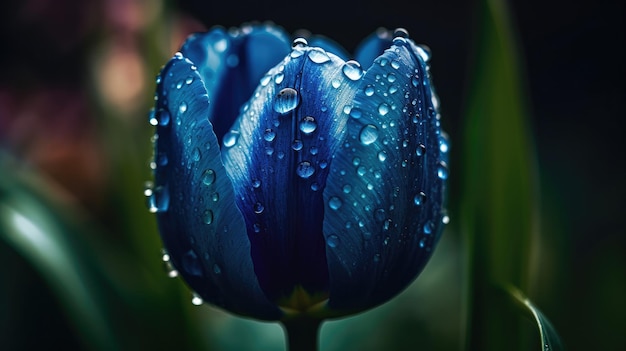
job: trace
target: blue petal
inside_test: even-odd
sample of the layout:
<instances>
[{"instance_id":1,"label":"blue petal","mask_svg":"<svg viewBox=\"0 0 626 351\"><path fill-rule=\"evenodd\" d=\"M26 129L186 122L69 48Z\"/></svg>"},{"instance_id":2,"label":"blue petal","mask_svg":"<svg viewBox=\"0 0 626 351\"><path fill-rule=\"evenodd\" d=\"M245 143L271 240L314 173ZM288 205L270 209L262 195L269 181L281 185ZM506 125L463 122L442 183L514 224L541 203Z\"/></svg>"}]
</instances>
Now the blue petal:
<instances>
[{"instance_id":1,"label":"blue petal","mask_svg":"<svg viewBox=\"0 0 626 351\"><path fill-rule=\"evenodd\" d=\"M244 26L241 30L225 31L222 27L217 27L206 33L191 35L181 49L182 54L196 65L211 99L210 111L210 118L219 141L232 125L239 113L240 106L247 101L258 84L259 80L269 69L277 64L290 51L290 43L288 37L280 28L269 25L252 25Z\"/></svg>"},{"instance_id":2,"label":"blue petal","mask_svg":"<svg viewBox=\"0 0 626 351\"><path fill-rule=\"evenodd\" d=\"M384 302L403 290L424 267L441 232L443 218L441 211L444 194L444 179L447 175L440 146L440 130L436 99L431 89L425 52L407 39L396 38L393 45L380 56L362 78L361 87L353 102L343 142L332 160L324 194L325 207L324 230L328 246L327 254L330 276L330 308L344 311L359 311Z\"/></svg>"},{"instance_id":3,"label":"blue petal","mask_svg":"<svg viewBox=\"0 0 626 351\"><path fill-rule=\"evenodd\" d=\"M268 301L261 290L254 272L244 220L235 203L233 188L222 163L220 149L209 119L211 110L205 84L192 62L185 58L179 53L165 66L157 80L157 104L155 116L157 124L155 156L155 186L151 200L152 208L156 213L162 239L174 265L182 275L189 286L206 301L236 313L270 320L280 318L281 312Z\"/></svg>"},{"instance_id":4,"label":"blue petal","mask_svg":"<svg viewBox=\"0 0 626 351\"><path fill-rule=\"evenodd\" d=\"M325 186L329 163L342 138L347 117L342 111L345 101L349 101L356 90L342 72L343 60L321 48L298 47L266 76L234 126L232 134L224 140L225 150L223 154L224 164L234 184L238 204L246 220L256 272L263 289L273 302L288 298L296 287L301 286L310 294L328 294L328 270L326 260L326 247L322 229L324 207L322 193Z\"/></svg>"}]
</instances>

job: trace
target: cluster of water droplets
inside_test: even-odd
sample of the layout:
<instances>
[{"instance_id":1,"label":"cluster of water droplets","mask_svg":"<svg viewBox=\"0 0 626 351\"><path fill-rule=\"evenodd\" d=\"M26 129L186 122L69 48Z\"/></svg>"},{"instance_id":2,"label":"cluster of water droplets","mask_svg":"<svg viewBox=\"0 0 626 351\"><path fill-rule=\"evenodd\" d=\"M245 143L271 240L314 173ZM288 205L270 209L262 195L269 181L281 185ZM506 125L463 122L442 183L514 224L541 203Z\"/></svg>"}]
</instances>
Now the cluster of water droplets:
<instances>
[{"instance_id":1,"label":"cluster of water droplets","mask_svg":"<svg viewBox=\"0 0 626 351\"><path fill-rule=\"evenodd\" d=\"M375 235L382 243L382 251L375 254L373 260L379 263L384 257L385 248L394 240L410 240L413 233L406 233L404 226L414 227L422 234L415 237L418 248L430 251L435 241L434 235L440 226L449 223L449 218L444 211L434 216L427 212L433 209L427 206L430 189L418 179L437 177L440 183L448 178L447 155L449 147L446 133L439 133L440 117L437 112L438 102L433 92L431 101L424 101L428 95L416 92L430 89L428 66L424 73L417 68L409 74L402 62L391 55L378 57L375 62L380 68L374 80L362 87L362 94L367 98L376 98L378 102L374 111L363 111L360 105L347 104L343 109L343 113L349 116L356 131L343 144L345 154L354 153L358 150L367 150L363 157L355 156L349 166L335 167L331 170L343 184L337 193L327 197L326 208L330 211L342 211L346 214L360 213L345 221L345 231L359 228L364 243L370 242ZM389 188L388 170L396 174L415 174L417 179L406 188L393 187L392 194L384 194ZM349 60L341 71L351 80L360 80L364 73L359 64ZM402 219L394 215L400 206L413 206L417 210L407 212L421 214L410 224L401 224ZM408 42L408 33L403 29L397 29L394 33L395 52L399 52L398 46L415 45ZM331 248L337 248L341 243L342 229L326 237L326 244ZM427 47L416 46L419 57L426 63L431 59ZM438 150L427 151L434 146L431 138L436 138ZM407 169L406 173L398 173L397 169ZM439 155L438 160L432 161L433 155ZM433 161L436 166L433 174L425 174L433 171ZM403 94L403 99L398 99L397 94Z\"/></svg>"}]
</instances>

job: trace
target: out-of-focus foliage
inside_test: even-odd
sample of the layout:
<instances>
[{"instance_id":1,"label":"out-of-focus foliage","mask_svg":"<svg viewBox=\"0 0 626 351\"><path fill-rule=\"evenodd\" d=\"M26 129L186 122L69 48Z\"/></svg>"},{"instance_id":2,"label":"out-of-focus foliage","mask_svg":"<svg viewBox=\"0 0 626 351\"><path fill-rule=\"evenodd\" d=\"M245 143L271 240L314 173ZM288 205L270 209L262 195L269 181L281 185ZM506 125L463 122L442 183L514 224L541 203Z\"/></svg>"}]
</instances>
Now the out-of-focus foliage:
<instances>
[{"instance_id":1,"label":"out-of-focus foliage","mask_svg":"<svg viewBox=\"0 0 626 351\"><path fill-rule=\"evenodd\" d=\"M324 324L321 334L322 350L461 350L470 332L476 349L484 339L496 343L504 337L489 319L499 317L494 311L509 314L516 326L509 328L519 347L540 345L534 317L544 328L546 315L570 349L624 350L626 275L623 222L624 174L623 140L624 84L624 67L623 6L622 2L510 1L510 13L500 1L419 3L420 12L383 9L374 3L352 8L329 0L294 16L293 7L263 2L233 3L229 11L214 11L212 2L30 0L0 4L0 42L7 51L0 60L0 266L0 339L5 350L53 348L96 350L134 349L223 350L282 350L285 342L279 325L238 318L206 306L192 306L190 293L179 279L168 279L161 258L161 245L153 216L147 211L142 194L145 180L150 179L151 130L146 117L153 100L154 76L188 34L214 25L237 26L250 19L272 20L292 33L303 28L335 38L351 52L358 40L378 27L403 27L433 49L432 72L442 106L442 122L451 139L451 189L448 200L451 221L433 257L418 281L393 301L366 313ZM492 282L514 284L535 303L531 303L516 291L510 300L484 286ZM472 312L474 325L485 326L481 335L465 324L465 313ZM518 301L533 316L525 321L511 301ZM474 241L463 240L469 222ZM467 269L467 253L478 269Z\"/></svg>"}]
</instances>

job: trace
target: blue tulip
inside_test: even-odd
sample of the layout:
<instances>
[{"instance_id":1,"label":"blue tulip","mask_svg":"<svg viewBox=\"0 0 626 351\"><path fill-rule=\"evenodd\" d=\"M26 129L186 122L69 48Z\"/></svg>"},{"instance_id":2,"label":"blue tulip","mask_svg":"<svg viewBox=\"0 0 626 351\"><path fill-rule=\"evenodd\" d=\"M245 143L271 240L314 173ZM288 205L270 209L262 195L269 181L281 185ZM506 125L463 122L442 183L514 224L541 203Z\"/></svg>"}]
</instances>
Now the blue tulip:
<instances>
[{"instance_id":1,"label":"blue tulip","mask_svg":"<svg viewBox=\"0 0 626 351\"><path fill-rule=\"evenodd\" d=\"M382 304L407 287L425 266L447 220L444 207L448 143L441 129L437 99L430 81L428 50L414 43L404 30L380 31L366 39L352 61L335 42L319 37L290 39L281 29L269 24L259 24L228 31L220 28L191 36L157 76L156 104L150 119L155 127L154 187L149 191L150 209L156 213L161 237L172 264L193 291L205 301L237 314L264 320L279 320L301 313L323 318L355 313Z\"/></svg>"}]
</instances>

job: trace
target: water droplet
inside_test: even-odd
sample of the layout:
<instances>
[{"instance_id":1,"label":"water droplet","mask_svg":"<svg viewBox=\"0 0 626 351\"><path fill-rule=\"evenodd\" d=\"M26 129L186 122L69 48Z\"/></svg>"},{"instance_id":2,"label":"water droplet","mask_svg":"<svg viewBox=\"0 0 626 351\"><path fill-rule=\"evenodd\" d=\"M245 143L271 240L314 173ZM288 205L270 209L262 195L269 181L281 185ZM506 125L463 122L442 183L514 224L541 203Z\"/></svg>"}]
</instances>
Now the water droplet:
<instances>
[{"instance_id":1,"label":"water droplet","mask_svg":"<svg viewBox=\"0 0 626 351\"><path fill-rule=\"evenodd\" d=\"M213 266L213 271L214 273L219 275L220 273L221 275L221 268L216 262Z\"/></svg>"},{"instance_id":2,"label":"water droplet","mask_svg":"<svg viewBox=\"0 0 626 351\"><path fill-rule=\"evenodd\" d=\"M391 65L394 69L398 69L400 68L400 64L399 61L395 60L394 59L391 63Z\"/></svg>"},{"instance_id":3,"label":"water droplet","mask_svg":"<svg viewBox=\"0 0 626 351\"><path fill-rule=\"evenodd\" d=\"M416 149L416 156L420 157L424 155L426 151L426 147L422 144L420 144Z\"/></svg>"},{"instance_id":4,"label":"water droplet","mask_svg":"<svg viewBox=\"0 0 626 351\"><path fill-rule=\"evenodd\" d=\"M216 175L215 171L211 169L208 169L204 171L202 175L202 180L203 184L208 185L210 185L214 183L216 179Z\"/></svg>"},{"instance_id":5,"label":"water droplet","mask_svg":"<svg viewBox=\"0 0 626 351\"><path fill-rule=\"evenodd\" d=\"M270 74L266 74L265 76L261 78L260 83L263 86L267 86L267 85L271 80L272 76Z\"/></svg>"},{"instance_id":6,"label":"water droplet","mask_svg":"<svg viewBox=\"0 0 626 351\"><path fill-rule=\"evenodd\" d=\"M434 225L432 221L428 220L424 225L423 228L424 234L428 235L432 233L434 229Z\"/></svg>"},{"instance_id":7,"label":"water droplet","mask_svg":"<svg viewBox=\"0 0 626 351\"><path fill-rule=\"evenodd\" d=\"M349 193L351 192L352 188L350 184L345 184L342 189L344 193L348 194Z\"/></svg>"},{"instance_id":8,"label":"water droplet","mask_svg":"<svg viewBox=\"0 0 626 351\"><path fill-rule=\"evenodd\" d=\"M264 131L264 135L263 136L265 141L271 142L275 139L276 135L276 131L275 133L271 128L270 130L269 128Z\"/></svg>"},{"instance_id":9,"label":"water droplet","mask_svg":"<svg viewBox=\"0 0 626 351\"><path fill-rule=\"evenodd\" d=\"M308 55L309 59L315 63L321 64L330 61L330 57L328 55L323 49L319 48L314 48L309 51Z\"/></svg>"},{"instance_id":10,"label":"water droplet","mask_svg":"<svg viewBox=\"0 0 626 351\"><path fill-rule=\"evenodd\" d=\"M253 224L253 230L255 233L259 233L261 231L261 227L258 223L254 223L256 224Z\"/></svg>"},{"instance_id":11,"label":"water droplet","mask_svg":"<svg viewBox=\"0 0 626 351\"><path fill-rule=\"evenodd\" d=\"M361 118L362 114L362 111L358 108L352 108L349 114L351 118L357 119Z\"/></svg>"},{"instance_id":12,"label":"water droplet","mask_svg":"<svg viewBox=\"0 0 626 351\"><path fill-rule=\"evenodd\" d=\"M362 160L358 157L354 157L352 161L352 163L355 167L356 166L360 165L361 161Z\"/></svg>"},{"instance_id":13,"label":"water droplet","mask_svg":"<svg viewBox=\"0 0 626 351\"><path fill-rule=\"evenodd\" d=\"M329 235L326 240L327 240L327 245L332 248L334 248L338 246L340 241L338 236L334 234L330 235Z\"/></svg>"},{"instance_id":14,"label":"water droplet","mask_svg":"<svg viewBox=\"0 0 626 351\"><path fill-rule=\"evenodd\" d=\"M334 196L330 198L328 203L330 208L334 210L338 210L342 205L343 204L341 199L338 197Z\"/></svg>"},{"instance_id":15,"label":"water droplet","mask_svg":"<svg viewBox=\"0 0 626 351\"><path fill-rule=\"evenodd\" d=\"M315 182L313 182L310 187L312 191L316 191L319 190L319 184Z\"/></svg>"},{"instance_id":16,"label":"water droplet","mask_svg":"<svg viewBox=\"0 0 626 351\"><path fill-rule=\"evenodd\" d=\"M194 78L190 76L185 79L185 84L189 85L193 82Z\"/></svg>"},{"instance_id":17,"label":"water droplet","mask_svg":"<svg viewBox=\"0 0 626 351\"><path fill-rule=\"evenodd\" d=\"M274 76L274 80L275 84L279 84L283 82L284 78L284 73L280 72Z\"/></svg>"},{"instance_id":18,"label":"water droplet","mask_svg":"<svg viewBox=\"0 0 626 351\"><path fill-rule=\"evenodd\" d=\"M416 47L418 53L424 62L428 62L430 59L431 55L431 51L429 47L425 45L417 45Z\"/></svg>"},{"instance_id":19,"label":"water droplet","mask_svg":"<svg viewBox=\"0 0 626 351\"><path fill-rule=\"evenodd\" d=\"M337 79L333 79L331 82L332 87L336 89L340 87L341 83L341 81Z\"/></svg>"},{"instance_id":20,"label":"water droplet","mask_svg":"<svg viewBox=\"0 0 626 351\"><path fill-rule=\"evenodd\" d=\"M395 37L408 38L409 36L409 35L408 31L404 28L398 28L394 29L393 35L394 39Z\"/></svg>"},{"instance_id":21,"label":"water droplet","mask_svg":"<svg viewBox=\"0 0 626 351\"><path fill-rule=\"evenodd\" d=\"M204 302L202 298L198 295L194 293L192 297L191 303L196 306L199 306L203 304Z\"/></svg>"},{"instance_id":22,"label":"water droplet","mask_svg":"<svg viewBox=\"0 0 626 351\"><path fill-rule=\"evenodd\" d=\"M179 106L179 111L181 114L186 112L187 110L187 104L185 102L181 102Z\"/></svg>"},{"instance_id":23,"label":"water droplet","mask_svg":"<svg viewBox=\"0 0 626 351\"><path fill-rule=\"evenodd\" d=\"M363 71L358 61L353 60L349 60L343 65L342 70L343 74L349 79L353 81L359 80L363 75Z\"/></svg>"},{"instance_id":24,"label":"water droplet","mask_svg":"<svg viewBox=\"0 0 626 351\"><path fill-rule=\"evenodd\" d=\"M219 201L219 194L220 193L216 192L211 195L211 199L214 203L215 202Z\"/></svg>"},{"instance_id":25,"label":"water droplet","mask_svg":"<svg viewBox=\"0 0 626 351\"><path fill-rule=\"evenodd\" d=\"M303 145L302 141L298 139L295 139L292 143L292 145L291 146L294 151L300 151L302 149Z\"/></svg>"},{"instance_id":26,"label":"water droplet","mask_svg":"<svg viewBox=\"0 0 626 351\"><path fill-rule=\"evenodd\" d=\"M292 43L292 48L303 48L309 45L306 39L301 37L297 37L299 38L295 38Z\"/></svg>"},{"instance_id":27,"label":"water droplet","mask_svg":"<svg viewBox=\"0 0 626 351\"><path fill-rule=\"evenodd\" d=\"M214 49L218 52L223 52L227 50L228 46L228 40L225 38L220 38L220 39L216 41L213 45Z\"/></svg>"},{"instance_id":28,"label":"water droplet","mask_svg":"<svg viewBox=\"0 0 626 351\"><path fill-rule=\"evenodd\" d=\"M232 130L231 130L224 135L223 142L224 146L228 148L234 146L237 142L240 134L238 131Z\"/></svg>"},{"instance_id":29,"label":"water droplet","mask_svg":"<svg viewBox=\"0 0 626 351\"><path fill-rule=\"evenodd\" d=\"M424 192L420 192L414 196L413 201L416 206L420 206L421 205L425 202L427 198Z\"/></svg>"},{"instance_id":30,"label":"water droplet","mask_svg":"<svg viewBox=\"0 0 626 351\"><path fill-rule=\"evenodd\" d=\"M390 110L390 106L385 103L381 103L378 107L378 111L381 116L385 116Z\"/></svg>"},{"instance_id":31,"label":"water droplet","mask_svg":"<svg viewBox=\"0 0 626 351\"><path fill-rule=\"evenodd\" d=\"M201 158L201 153L200 149L196 147L193 151L192 154L192 160L196 162L200 160Z\"/></svg>"},{"instance_id":32,"label":"water droplet","mask_svg":"<svg viewBox=\"0 0 626 351\"><path fill-rule=\"evenodd\" d=\"M167 186L158 186L152 190L149 197L149 211L152 213L157 213L164 212L168 210L170 197L169 196L169 192Z\"/></svg>"},{"instance_id":33,"label":"water droplet","mask_svg":"<svg viewBox=\"0 0 626 351\"><path fill-rule=\"evenodd\" d=\"M396 81L397 77L393 73L389 73L387 77L388 82L392 83Z\"/></svg>"},{"instance_id":34,"label":"water droplet","mask_svg":"<svg viewBox=\"0 0 626 351\"><path fill-rule=\"evenodd\" d=\"M387 153L385 151L381 151L378 153L378 157L379 161L384 162L387 158Z\"/></svg>"},{"instance_id":35,"label":"water droplet","mask_svg":"<svg viewBox=\"0 0 626 351\"><path fill-rule=\"evenodd\" d=\"M319 151L318 147L314 146L311 146L309 150L312 156L313 155L317 155Z\"/></svg>"},{"instance_id":36,"label":"water droplet","mask_svg":"<svg viewBox=\"0 0 626 351\"><path fill-rule=\"evenodd\" d=\"M441 220L442 224L447 225L445 224L449 224L450 220L450 217L446 214L444 214L443 216L442 214Z\"/></svg>"},{"instance_id":37,"label":"water droplet","mask_svg":"<svg viewBox=\"0 0 626 351\"><path fill-rule=\"evenodd\" d=\"M359 137L360 141L364 144L367 145L371 144L377 140L378 138L378 130L376 126L369 124L363 127L360 132Z\"/></svg>"},{"instance_id":38,"label":"water droplet","mask_svg":"<svg viewBox=\"0 0 626 351\"><path fill-rule=\"evenodd\" d=\"M380 222L384 221L386 218L386 214L384 209L380 208L376 210L374 214L375 219Z\"/></svg>"},{"instance_id":39,"label":"water droplet","mask_svg":"<svg viewBox=\"0 0 626 351\"><path fill-rule=\"evenodd\" d=\"M262 203L258 202L253 206L254 213L259 214L263 212L264 211L264 207Z\"/></svg>"},{"instance_id":40,"label":"water droplet","mask_svg":"<svg viewBox=\"0 0 626 351\"><path fill-rule=\"evenodd\" d=\"M411 80L411 82L414 87L418 87L419 85L419 78L417 76L413 76Z\"/></svg>"},{"instance_id":41,"label":"water droplet","mask_svg":"<svg viewBox=\"0 0 626 351\"><path fill-rule=\"evenodd\" d=\"M193 250L189 250L182 256L181 261L182 266L185 271L189 274L193 276L202 276L202 270L201 265L196 254Z\"/></svg>"},{"instance_id":42,"label":"water droplet","mask_svg":"<svg viewBox=\"0 0 626 351\"><path fill-rule=\"evenodd\" d=\"M357 169L357 173L359 176L363 176L365 175L367 171L365 167L363 166L359 166Z\"/></svg>"},{"instance_id":43,"label":"water droplet","mask_svg":"<svg viewBox=\"0 0 626 351\"><path fill-rule=\"evenodd\" d=\"M364 90L364 92L366 96L372 96L374 94L375 90L373 86L371 85L367 85Z\"/></svg>"},{"instance_id":44,"label":"water droplet","mask_svg":"<svg viewBox=\"0 0 626 351\"><path fill-rule=\"evenodd\" d=\"M310 116L305 116L302 120L299 127L302 132L306 134L309 134L315 131L317 127L317 122L316 122L314 117Z\"/></svg>"},{"instance_id":45,"label":"water droplet","mask_svg":"<svg viewBox=\"0 0 626 351\"><path fill-rule=\"evenodd\" d=\"M257 179L253 179L252 182L252 187L255 188L259 188L261 184L261 180Z\"/></svg>"},{"instance_id":46,"label":"water droplet","mask_svg":"<svg viewBox=\"0 0 626 351\"><path fill-rule=\"evenodd\" d=\"M298 164L298 165L296 169L296 172L298 176L305 179L310 177L315 173L315 169L313 165L308 161L303 161Z\"/></svg>"},{"instance_id":47,"label":"water droplet","mask_svg":"<svg viewBox=\"0 0 626 351\"><path fill-rule=\"evenodd\" d=\"M299 103L299 94L295 89L291 88L284 88L276 95L274 103L274 110L279 113L284 114L296 108Z\"/></svg>"},{"instance_id":48,"label":"water droplet","mask_svg":"<svg viewBox=\"0 0 626 351\"><path fill-rule=\"evenodd\" d=\"M448 178L448 170L447 165L444 161L440 161L437 168L437 175L440 179L444 180Z\"/></svg>"},{"instance_id":49,"label":"water droplet","mask_svg":"<svg viewBox=\"0 0 626 351\"><path fill-rule=\"evenodd\" d=\"M210 224L213 222L214 216L213 212L210 210L205 210L203 214L203 222L206 224Z\"/></svg>"},{"instance_id":50,"label":"water droplet","mask_svg":"<svg viewBox=\"0 0 626 351\"><path fill-rule=\"evenodd\" d=\"M158 165L162 167L167 165L169 162L169 160L167 156L168 155L163 152L159 152L156 156L156 161Z\"/></svg>"}]
</instances>

